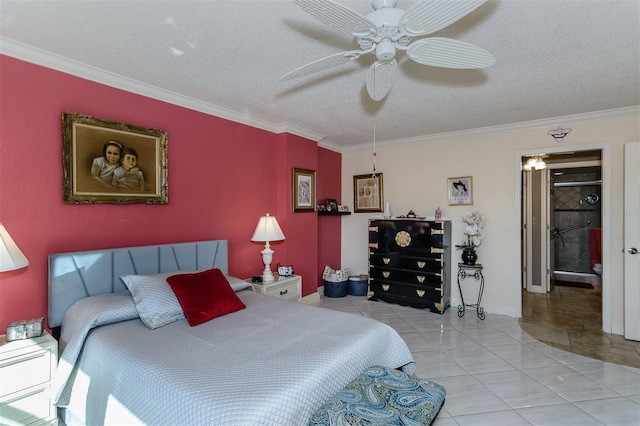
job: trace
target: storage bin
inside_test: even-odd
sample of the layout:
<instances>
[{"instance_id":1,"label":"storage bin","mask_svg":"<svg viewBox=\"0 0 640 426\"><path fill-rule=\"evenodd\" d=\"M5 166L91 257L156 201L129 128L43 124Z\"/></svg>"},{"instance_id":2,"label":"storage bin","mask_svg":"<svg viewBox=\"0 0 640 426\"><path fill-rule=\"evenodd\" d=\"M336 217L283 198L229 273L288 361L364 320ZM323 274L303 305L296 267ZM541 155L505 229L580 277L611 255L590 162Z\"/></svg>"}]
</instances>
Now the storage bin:
<instances>
[{"instance_id":1,"label":"storage bin","mask_svg":"<svg viewBox=\"0 0 640 426\"><path fill-rule=\"evenodd\" d=\"M346 297L348 290L348 280L342 281L330 281L324 280L324 296L334 298L342 297Z\"/></svg>"},{"instance_id":2,"label":"storage bin","mask_svg":"<svg viewBox=\"0 0 640 426\"><path fill-rule=\"evenodd\" d=\"M364 275L353 276L349 277L348 284L348 294L358 296L366 296L368 289L368 275L364 274Z\"/></svg>"}]
</instances>

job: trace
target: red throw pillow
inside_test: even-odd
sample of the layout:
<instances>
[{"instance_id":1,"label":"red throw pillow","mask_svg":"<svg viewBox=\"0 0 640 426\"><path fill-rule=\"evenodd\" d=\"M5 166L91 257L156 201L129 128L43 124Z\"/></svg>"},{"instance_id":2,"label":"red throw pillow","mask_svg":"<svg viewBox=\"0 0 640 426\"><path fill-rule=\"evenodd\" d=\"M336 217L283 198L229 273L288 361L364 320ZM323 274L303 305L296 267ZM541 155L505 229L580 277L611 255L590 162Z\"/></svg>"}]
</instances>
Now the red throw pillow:
<instances>
[{"instance_id":1,"label":"red throw pillow","mask_svg":"<svg viewBox=\"0 0 640 426\"><path fill-rule=\"evenodd\" d=\"M219 269L211 269L202 272L169 276L167 280L178 300L190 325L195 326L215 318L246 308L244 304L238 297L223 274Z\"/></svg>"}]
</instances>

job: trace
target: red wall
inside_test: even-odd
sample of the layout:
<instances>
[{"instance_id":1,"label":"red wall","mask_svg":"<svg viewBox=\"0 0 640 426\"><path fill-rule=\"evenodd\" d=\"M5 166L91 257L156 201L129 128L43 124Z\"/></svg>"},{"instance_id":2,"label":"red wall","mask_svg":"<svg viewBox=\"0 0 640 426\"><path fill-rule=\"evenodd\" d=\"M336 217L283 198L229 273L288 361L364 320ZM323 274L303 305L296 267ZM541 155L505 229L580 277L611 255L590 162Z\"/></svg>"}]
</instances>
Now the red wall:
<instances>
[{"instance_id":1,"label":"red wall","mask_svg":"<svg viewBox=\"0 0 640 426\"><path fill-rule=\"evenodd\" d=\"M47 258L50 253L210 239L228 239L230 254L229 273L239 277L262 274L261 252L263 245L249 241L259 217L268 212L277 217L286 237L285 241L272 244L275 254L273 263L293 264L297 273L303 275L303 296L316 292L320 253L328 250L319 246L318 234L334 234L332 241L340 238L340 226L319 224L315 213L291 213L291 167L301 167L317 170L318 193L331 193L333 198L339 197L340 155L317 147L316 143L293 135L275 134L120 90L0 55L0 219L31 263L27 268L0 274L0 331L11 321L47 315ZM62 155L61 110L168 131L168 163L169 201L168 205L116 204L65 205L62 200ZM325 178L337 172L338 180Z\"/></svg>"}]
</instances>

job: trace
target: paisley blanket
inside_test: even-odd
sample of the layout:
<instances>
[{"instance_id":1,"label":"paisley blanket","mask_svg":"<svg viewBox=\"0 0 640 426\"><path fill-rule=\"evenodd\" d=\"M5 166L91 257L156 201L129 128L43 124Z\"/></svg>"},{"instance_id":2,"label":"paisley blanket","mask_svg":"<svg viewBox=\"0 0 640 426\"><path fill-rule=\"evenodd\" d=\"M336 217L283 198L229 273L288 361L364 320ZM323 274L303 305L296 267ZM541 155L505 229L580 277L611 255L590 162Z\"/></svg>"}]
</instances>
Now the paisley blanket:
<instances>
[{"instance_id":1,"label":"paisley blanket","mask_svg":"<svg viewBox=\"0 0 640 426\"><path fill-rule=\"evenodd\" d=\"M373 366L366 370L339 392L328 400L310 419L309 426L391 425L408 426L431 425L444 403L445 395L445 389L439 384L382 366Z\"/></svg>"}]
</instances>

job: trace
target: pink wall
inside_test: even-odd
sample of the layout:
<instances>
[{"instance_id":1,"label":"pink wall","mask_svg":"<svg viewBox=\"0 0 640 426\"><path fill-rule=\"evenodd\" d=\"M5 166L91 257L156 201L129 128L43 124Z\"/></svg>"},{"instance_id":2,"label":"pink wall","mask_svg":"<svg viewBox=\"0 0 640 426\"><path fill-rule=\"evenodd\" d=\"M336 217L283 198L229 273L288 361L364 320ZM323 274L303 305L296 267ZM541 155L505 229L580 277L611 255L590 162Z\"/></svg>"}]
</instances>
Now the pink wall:
<instances>
[{"instance_id":1,"label":"pink wall","mask_svg":"<svg viewBox=\"0 0 640 426\"><path fill-rule=\"evenodd\" d=\"M291 167L302 167L317 170L319 188L339 195L340 182L325 182L324 175L340 168L340 154L328 154L311 141L287 134L278 135L113 88L0 55L0 219L30 261L28 268L0 274L0 330L4 330L10 321L47 315L47 258L50 253L220 238L229 240L231 274L242 277L260 274L262 269L260 251L263 245L249 242L259 216L268 212L277 216L287 240L272 245L275 251L273 266L278 263L292 264L303 277L303 296L316 291L319 259L318 234L337 233L334 238L339 241L340 227L319 225L317 215L312 213L291 213ZM62 154L61 114L62 110L168 131L169 205L115 205L109 204L65 205L62 200Z\"/></svg>"}]
</instances>

